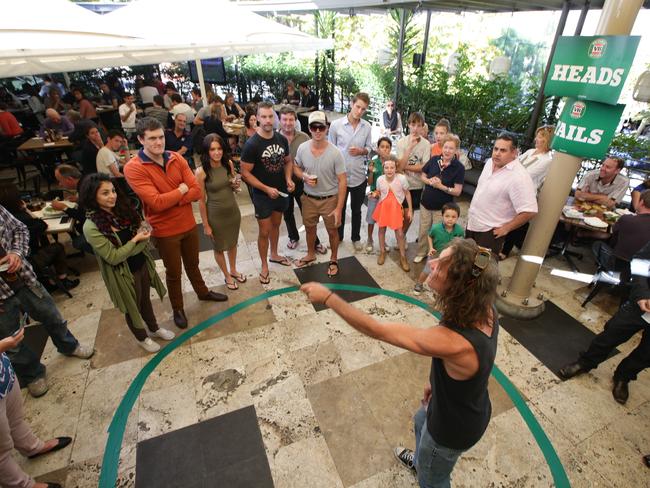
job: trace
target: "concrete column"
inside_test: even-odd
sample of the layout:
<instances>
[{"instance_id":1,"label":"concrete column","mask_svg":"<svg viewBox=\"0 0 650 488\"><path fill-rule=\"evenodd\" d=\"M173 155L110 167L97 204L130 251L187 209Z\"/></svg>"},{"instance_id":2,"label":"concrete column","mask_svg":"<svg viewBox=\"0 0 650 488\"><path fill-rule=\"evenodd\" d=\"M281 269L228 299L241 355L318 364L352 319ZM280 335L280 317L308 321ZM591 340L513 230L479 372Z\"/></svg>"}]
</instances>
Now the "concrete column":
<instances>
[{"instance_id":1,"label":"concrete column","mask_svg":"<svg viewBox=\"0 0 650 488\"><path fill-rule=\"evenodd\" d=\"M531 296L531 292L541 265L541 259L545 256L563 207L570 192L572 183L583 159L556 151L539 197L539 213L532 221L511 279L503 282L499 289L500 294L497 302L498 310L507 315L522 318L532 318L541 314L544 309L543 296ZM595 35L629 35L644 0L606 0Z\"/></svg>"},{"instance_id":2,"label":"concrete column","mask_svg":"<svg viewBox=\"0 0 650 488\"><path fill-rule=\"evenodd\" d=\"M200 90L204 106L207 106L208 102L206 88L203 74L201 60L196 58L195 62L198 76L199 80Z\"/></svg>"}]
</instances>

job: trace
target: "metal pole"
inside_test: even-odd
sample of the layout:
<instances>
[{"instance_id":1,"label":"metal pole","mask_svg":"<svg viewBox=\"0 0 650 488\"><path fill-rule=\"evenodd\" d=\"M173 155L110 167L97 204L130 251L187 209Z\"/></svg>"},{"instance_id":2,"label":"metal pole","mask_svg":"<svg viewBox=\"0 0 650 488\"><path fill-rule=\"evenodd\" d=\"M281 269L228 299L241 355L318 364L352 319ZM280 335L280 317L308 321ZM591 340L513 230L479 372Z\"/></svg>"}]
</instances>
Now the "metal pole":
<instances>
[{"instance_id":1,"label":"metal pole","mask_svg":"<svg viewBox=\"0 0 650 488\"><path fill-rule=\"evenodd\" d=\"M565 26L569 11L570 3L568 0L564 0L563 4L561 16L557 27L551 48L549 54L546 67L544 71L541 84L525 138L525 145L531 145L545 99L544 94L546 79L550 70L552 58L554 54L559 37L562 35Z\"/></svg>"},{"instance_id":2,"label":"metal pole","mask_svg":"<svg viewBox=\"0 0 650 488\"><path fill-rule=\"evenodd\" d=\"M199 79L200 89L201 94L204 105L207 106L208 101L207 100L207 93L202 69L201 60L197 58L195 61L197 73Z\"/></svg>"},{"instance_id":3,"label":"metal pole","mask_svg":"<svg viewBox=\"0 0 650 488\"><path fill-rule=\"evenodd\" d=\"M577 36L581 35L585 20L589 10L590 6L590 0L585 0L585 1L581 10L579 19L578 20L574 34L576 36Z\"/></svg>"},{"instance_id":4,"label":"metal pole","mask_svg":"<svg viewBox=\"0 0 650 488\"><path fill-rule=\"evenodd\" d=\"M400 34L398 46L398 55L397 59L396 72L395 91L394 100L396 105L399 106L399 98L401 87L402 71L403 51L405 35L406 15L406 10L401 8L400 17Z\"/></svg>"},{"instance_id":5,"label":"metal pole","mask_svg":"<svg viewBox=\"0 0 650 488\"><path fill-rule=\"evenodd\" d=\"M582 158L562 153L556 152L552 160L550 168L539 196L539 212L531 224L507 290L504 290L498 300L498 308L503 313L517 317L533 317L539 315L544 309L542 297L530 297L531 291L540 268L541 259L545 256L563 207L570 192L573 180L581 165ZM629 35L644 0L606 0L595 35Z\"/></svg>"},{"instance_id":6,"label":"metal pole","mask_svg":"<svg viewBox=\"0 0 650 488\"><path fill-rule=\"evenodd\" d=\"M431 10L427 10L427 15L425 27L423 47L421 58L421 65L424 65L426 58L428 43L430 26L431 14Z\"/></svg>"}]
</instances>

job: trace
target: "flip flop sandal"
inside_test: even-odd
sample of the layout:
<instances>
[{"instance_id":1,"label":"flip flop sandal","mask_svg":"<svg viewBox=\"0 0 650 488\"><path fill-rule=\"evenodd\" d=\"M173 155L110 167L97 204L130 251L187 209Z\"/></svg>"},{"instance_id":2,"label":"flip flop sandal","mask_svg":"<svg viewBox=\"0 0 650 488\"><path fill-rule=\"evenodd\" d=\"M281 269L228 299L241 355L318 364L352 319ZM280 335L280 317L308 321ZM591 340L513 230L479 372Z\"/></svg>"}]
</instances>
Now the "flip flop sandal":
<instances>
[{"instance_id":1,"label":"flip flop sandal","mask_svg":"<svg viewBox=\"0 0 650 488\"><path fill-rule=\"evenodd\" d=\"M240 283L246 283L247 279L247 277L242 273L238 273L240 274L230 274L230 276Z\"/></svg>"},{"instance_id":2,"label":"flip flop sandal","mask_svg":"<svg viewBox=\"0 0 650 488\"><path fill-rule=\"evenodd\" d=\"M328 267L327 273L330 278L337 276L339 272L339 269L337 261L330 261ZM332 272L332 267L336 268L336 272Z\"/></svg>"},{"instance_id":3,"label":"flip flop sandal","mask_svg":"<svg viewBox=\"0 0 650 488\"><path fill-rule=\"evenodd\" d=\"M306 267L312 263L316 261L316 258L311 259L307 259L301 258L295 264L297 269L298 268L302 268Z\"/></svg>"},{"instance_id":4,"label":"flip flop sandal","mask_svg":"<svg viewBox=\"0 0 650 488\"><path fill-rule=\"evenodd\" d=\"M289 242L287 244L287 248L292 250L297 248L298 246L299 241L295 240L289 240Z\"/></svg>"},{"instance_id":5,"label":"flip flop sandal","mask_svg":"<svg viewBox=\"0 0 650 488\"><path fill-rule=\"evenodd\" d=\"M322 244L319 244L315 249L317 253L323 255L327 254L327 247Z\"/></svg>"},{"instance_id":6,"label":"flip flop sandal","mask_svg":"<svg viewBox=\"0 0 650 488\"><path fill-rule=\"evenodd\" d=\"M259 275L259 280L261 284L269 284L270 282L270 278L268 273L265 275L264 276L261 272Z\"/></svg>"},{"instance_id":7,"label":"flip flop sandal","mask_svg":"<svg viewBox=\"0 0 650 488\"><path fill-rule=\"evenodd\" d=\"M282 259L278 260L273 259L269 259L269 262L282 265L285 266L292 266L293 263L292 262L288 257L282 257Z\"/></svg>"},{"instance_id":8,"label":"flip flop sandal","mask_svg":"<svg viewBox=\"0 0 650 488\"><path fill-rule=\"evenodd\" d=\"M227 280L224 280L227 288L230 290L238 290L239 287L238 286L236 281L231 282L233 283L228 283Z\"/></svg>"}]
</instances>

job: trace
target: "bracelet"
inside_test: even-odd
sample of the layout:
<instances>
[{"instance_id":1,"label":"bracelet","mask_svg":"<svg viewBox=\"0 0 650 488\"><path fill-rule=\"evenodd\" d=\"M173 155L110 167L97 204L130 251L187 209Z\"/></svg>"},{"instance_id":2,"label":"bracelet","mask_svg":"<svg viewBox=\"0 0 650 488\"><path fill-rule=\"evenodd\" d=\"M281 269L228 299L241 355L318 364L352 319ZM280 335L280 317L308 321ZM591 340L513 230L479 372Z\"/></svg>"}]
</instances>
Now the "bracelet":
<instances>
[{"instance_id":1,"label":"bracelet","mask_svg":"<svg viewBox=\"0 0 650 488\"><path fill-rule=\"evenodd\" d=\"M334 293L335 292L331 291L330 292L323 302L324 305L327 306L327 301Z\"/></svg>"}]
</instances>

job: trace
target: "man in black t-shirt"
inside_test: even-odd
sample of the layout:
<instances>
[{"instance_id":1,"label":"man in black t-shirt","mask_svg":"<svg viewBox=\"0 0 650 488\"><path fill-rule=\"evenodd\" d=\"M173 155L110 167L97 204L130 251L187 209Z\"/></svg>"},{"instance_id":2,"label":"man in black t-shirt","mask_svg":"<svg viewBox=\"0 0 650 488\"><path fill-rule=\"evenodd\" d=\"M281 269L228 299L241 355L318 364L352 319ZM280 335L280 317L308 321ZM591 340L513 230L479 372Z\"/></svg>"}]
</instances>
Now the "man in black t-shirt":
<instances>
[{"instance_id":1,"label":"man in black t-shirt","mask_svg":"<svg viewBox=\"0 0 650 488\"><path fill-rule=\"evenodd\" d=\"M262 284L270 283L267 256L270 242L271 249L270 262L290 266L292 261L278 253L279 228L282 220L282 216L289 203L288 192L293 192L294 184L292 179L293 165L287 138L273 131L274 115L273 104L266 102L258 103L257 114L258 127L255 135L248 139L242 150L241 159L241 173L245 183L253 188L252 197L259 228L258 245L262 265L259 279Z\"/></svg>"}]
</instances>

